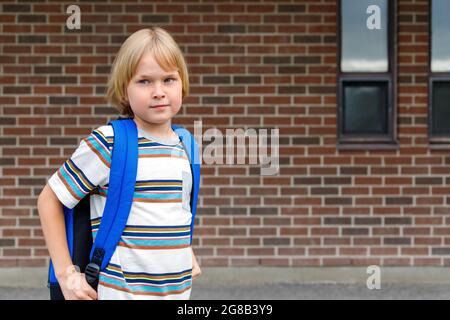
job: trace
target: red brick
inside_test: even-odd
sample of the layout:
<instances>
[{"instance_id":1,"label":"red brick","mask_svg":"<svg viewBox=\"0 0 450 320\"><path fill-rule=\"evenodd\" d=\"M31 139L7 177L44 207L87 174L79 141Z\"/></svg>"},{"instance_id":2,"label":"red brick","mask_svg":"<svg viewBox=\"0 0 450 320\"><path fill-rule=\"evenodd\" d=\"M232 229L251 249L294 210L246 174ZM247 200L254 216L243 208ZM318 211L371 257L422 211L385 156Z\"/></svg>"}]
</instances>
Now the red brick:
<instances>
[{"instance_id":1,"label":"red brick","mask_svg":"<svg viewBox=\"0 0 450 320\"><path fill-rule=\"evenodd\" d=\"M126 34L142 28L135 13L145 11L144 21L164 21L185 51L190 73L191 93L177 117L179 123L190 128L194 120L202 119L204 127L276 127L280 129L280 169L277 176L263 177L256 166L203 165L199 217L194 243L200 247L199 259L204 266L364 266L370 264L401 266L449 266L450 260L440 255L428 257L426 252L441 246L450 246L448 196L449 150L430 150L428 138L428 78L429 64L428 5L426 1L409 4L399 1L398 66L397 102L399 150L337 150L337 74L338 58L336 1L303 1L299 4L241 3L172 4L158 3L154 5L125 3L126 15L119 4L82 5L83 21L89 24L84 34L64 34L65 15L56 14L59 4L23 4L28 14L9 11L0 16L3 25L3 75L0 80L10 94L0 97L4 117L0 145L0 192L4 197L0 202L0 233L28 251L17 251L27 256L4 258L4 252L12 254L17 248L6 246L0 250L0 267L31 266L41 267L47 263L47 253L35 209L37 189L72 153L77 145L48 146L62 136L77 142L94 128L104 124L117 114L101 114L110 109L104 98L104 90L113 58ZM225 77L225 84L204 82L215 77ZM326 225L331 221L351 221L345 225ZM37 183L24 186L19 182L32 178ZM303 257L313 245L314 257ZM26 90L14 88L17 82L30 88ZM66 101L66 106L48 104L56 101ZM404 237L411 237L409 245L402 244ZM71 99L54 100L63 94ZM331 188L334 193L316 193ZM26 36L33 30L37 37ZM110 26L107 21L120 22Z\"/></svg>"}]
</instances>

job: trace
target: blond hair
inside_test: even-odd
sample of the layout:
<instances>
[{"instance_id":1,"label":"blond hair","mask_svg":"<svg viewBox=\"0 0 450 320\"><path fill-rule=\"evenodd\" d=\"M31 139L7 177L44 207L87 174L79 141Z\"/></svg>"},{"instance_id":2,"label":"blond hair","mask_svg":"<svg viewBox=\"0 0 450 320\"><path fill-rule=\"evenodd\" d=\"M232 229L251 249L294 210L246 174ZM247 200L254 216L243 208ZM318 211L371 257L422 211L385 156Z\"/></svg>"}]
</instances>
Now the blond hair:
<instances>
[{"instance_id":1,"label":"blond hair","mask_svg":"<svg viewBox=\"0 0 450 320\"><path fill-rule=\"evenodd\" d=\"M182 96L183 100L188 94L189 90L189 81L186 63L182 53L178 45L169 33L160 27L151 27L153 28L142 29L129 36L122 45L113 63L107 87L107 99L111 103L118 109L121 115L133 117L133 113L127 98L126 91L129 82L134 75L140 60L144 54L151 53L159 65L166 71L170 71L177 69L182 82Z\"/></svg>"}]
</instances>

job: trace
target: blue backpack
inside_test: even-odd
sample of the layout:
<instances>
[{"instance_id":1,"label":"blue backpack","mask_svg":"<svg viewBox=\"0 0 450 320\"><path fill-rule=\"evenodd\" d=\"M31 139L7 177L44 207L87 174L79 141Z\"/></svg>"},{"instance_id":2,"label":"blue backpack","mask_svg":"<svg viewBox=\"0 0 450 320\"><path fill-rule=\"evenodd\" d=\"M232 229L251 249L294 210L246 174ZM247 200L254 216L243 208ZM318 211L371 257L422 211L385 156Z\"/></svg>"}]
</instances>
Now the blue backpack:
<instances>
[{"instance_id":1,"label":"blue backpack","mask_svg":"<svg viewBox=\"0 0 450 320\"><path fill-rule=\"evenodd\" d=\"M108 194L100 225L94 243L91 230L89 196L84 197L74 208L70 209L64 206L64 213L68 246L73 264L84 270L87 282L96 290L100 271L106 268L116 248L127 222L132 203L137 173L138 155L138 138L137 129L134 121L128 118L115 120L110 122L114 131L114 137L110 171ZM197 206L200 181L200 163L197 143L189 131L173 124L172 129L178 134L190 161L192 176L192 186L190 204L192 216L191 229L191 245ZM65 299L57 281L51 260L50 262L48 284L51 300L58 300Z\"/></svg>"}]
</instances>

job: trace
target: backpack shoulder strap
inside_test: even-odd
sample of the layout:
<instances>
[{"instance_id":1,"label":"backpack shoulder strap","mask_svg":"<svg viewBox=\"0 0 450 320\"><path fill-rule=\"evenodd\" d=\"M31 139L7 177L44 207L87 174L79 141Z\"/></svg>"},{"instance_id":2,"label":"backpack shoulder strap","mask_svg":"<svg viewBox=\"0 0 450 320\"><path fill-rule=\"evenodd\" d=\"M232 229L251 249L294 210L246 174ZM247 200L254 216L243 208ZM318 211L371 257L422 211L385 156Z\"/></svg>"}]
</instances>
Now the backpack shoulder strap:
<instances>
[{"instance_id":1,"label":"backpack shoulder strap","mask_svg":"<svg viewBox=\"0 0 450 320\"><path fill-rule=\"evenodd\" d=\"M132 119L126 119L122 120L115 120L110 122L114 130L114 138L110 171L109 184L107 198L100 225L93 244L91 252L91 261L85 269L86 278L90 284L94 284L98 279L99 271L104 269L108 264L116 248L127 222L132 203L137 173L138 151L138 137L136 125Z\"/></svg>"},{"instance_id":2,"label":"backpack shoulder strap","mask_svg":"<svg viewBox=\"0 0 450 320\"><path fill-rule=\"evenodd\" d=\"M201 162L199 154L199 149L194 137L188 130L180 126L172 125L172 129L178 134L185 150L188 156L191 167L193 181L192 186L190 204L192 216L191 221L190 243L192 244L192 238L194 230L195 218L197 209L198 197L200 186L200 176Z\"/></svg>"}]
</instances>

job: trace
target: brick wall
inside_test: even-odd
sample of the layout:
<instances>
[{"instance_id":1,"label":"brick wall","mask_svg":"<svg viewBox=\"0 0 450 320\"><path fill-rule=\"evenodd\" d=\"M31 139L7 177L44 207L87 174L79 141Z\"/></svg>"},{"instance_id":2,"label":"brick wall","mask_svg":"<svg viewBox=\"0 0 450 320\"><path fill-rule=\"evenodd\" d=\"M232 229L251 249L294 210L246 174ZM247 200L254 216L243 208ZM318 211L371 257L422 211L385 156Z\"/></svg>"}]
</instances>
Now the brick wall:
<instances>
[{"instance_id":1,"label":"brick wall","mask_svg":"<svg viewBox=\"0 0 450 320\"><path fill-rule=\"evenodd\" d=\"M203 131L212 128L280 128L280 175L261 177L258 165L204 165L202 172L202 185L195 239L196 251L203 266L338 266L379 264L389 266L443 266L449 264L450 245L449 208L450 157L448 151L430 149L427 138L428 0L400 0L398 7L398 133L400 149L390 151L342 151L336 149L336 77L337 49L336 0L256 1L196 1L95 1L78 3L82 12L81 30L65 29L66 9L72 1L44 3L38 1L2 2L0 17L0 84L0 267L43 266L47 260L47 252L39 225L36 198L48 178L73 151L81 138L116 115L116 111L105 103L104 93L110 65L122 41L134 30L157 24L167 28L182 46L190 68L191 93L175 122L191 129L195 120L203 120Z\"/></svg>"}]
</instances>

